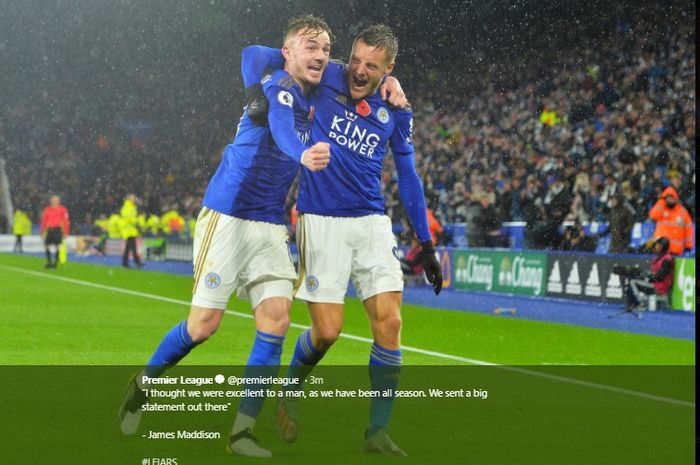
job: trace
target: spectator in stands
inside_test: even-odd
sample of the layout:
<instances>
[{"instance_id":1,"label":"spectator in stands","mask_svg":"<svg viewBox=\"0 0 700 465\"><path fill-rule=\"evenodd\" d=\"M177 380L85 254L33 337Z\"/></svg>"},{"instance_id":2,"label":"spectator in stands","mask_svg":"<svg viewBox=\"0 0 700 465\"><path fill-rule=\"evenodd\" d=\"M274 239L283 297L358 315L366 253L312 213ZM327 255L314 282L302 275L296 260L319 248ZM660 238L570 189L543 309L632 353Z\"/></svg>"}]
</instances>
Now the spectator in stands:
<instances>
[{"instance_id":1,"label":"spectator in stands","mask_svg":"<svg viewBox=\"0 0 700 465\"><path fill-rule=\"evenodd\" d=\"M469 201L469 193L466 188L464 182L459 181L454 184L453 191L448 199L449 205L448 211L452 213L448 217L449 222L456 223L461 223L466 221L467 215L467 209Z\"/></svg>"},{"instance_id":2,"label":"spectator in stands","mask_svg":"<svg viewBox=\"0 0 700 465\"><path fill-rule=\"evenodd\" d=\"M528 222L528 226L533 225L532 227L526 228L524 235L525 243L527 248L542 249L549 249L547 250L557 249L560 245L562 240L562 236L559 232L563 221L563 213L559 210L540 209L541 218L534 221Z\"/></svg>"},{"instance_id":3,"label":"spectator in stands","mask_svg":"<svg viewBox=\"0 0 700 465\"><path fill-rule=\"evenodd\" d=\"M505 183L502 194L500 196L498 201L499 207L503 221L513 221L518 222L523 221L523 210L520 200L523 190L523 181L522 177L517 175Z\"/></svg>"},{"instance_id":4,"label":"spectator in stands","mask_svg":"<svg viewBox=\"0 0 700 465\"><path fill-rule=\"evenodd\" d=\"M472 193L469 198L468 204L466 210L466 233L468 246L474 248L485 247L486 243L485 232L478 222L478 218L481 212L481 200L485 195L478 193Z\"/></svg>"},{"instance_id":5,"label":"spectator in stands","mask_svg":"<svg viewBox=\"0 0 700 465\"><path fill-rule=\"evenodd\" d=\"M569 212L573 199L571 192L566 187L563 177L559 174L554 174L549 176L549 187L544 199L544 207L551 212L556 212L555 216L561 216L562 218Z\"/></svg>"},{"instance_id":6,"label":"spectator in stands","mask_svg":"<svg viewBox=\"0 0 700 465\"><path fill-rule=\"evenodd\" d=\"M501 235L501 229L502 223L498 213L495 208L488 195L484 194L480 197L480 209L473 221L478 229L483 239L483 246L491 248L496 247L507 247L507 239Z\"/></svg>"},{"instance_id":7,"label":"spectator in stands","mask_svg":"<svg viewBox=\"0 0 700 465\"><path fill-rule=\"evenodd\" d=\"M573 189L573 199L567 219L584 223L591 221L590 201L590 178L588 172L580 172L576 174Z\"/></svg>"},{"instance_id":8,"label":"spectator in stands","mask_svg":"<svg viewBox=\"0 0 700 465\"><path fill-rule=\"evenodd\" d=\"M566 226L563 237L559 249L567 251L572 251L595 252L597 245L597 237L587 235L580 223L575 223L574 225Z\"/></svg>"},{"instance_id":9,"label":"spectator in stands","mask_svg":"<svg viewBox=\"0 0 700 465\"><path fill-rule=\"evenodd\" d=\"M670 292L673 285L674 269L674 258L669 252L670 240L663 236L654 241L653 250L656 256L652 261L650 267L651 272L645 275L643 279L633 278L628 280L625 290L625 306L628 311L638 310L641 305L642 301L647 300L648 296L652 295L667 296Z\"/></svg>"},{"instance_id":10,"label":"spectator in stands","mask_svg":"<svg viewBox=\"0 0 700 465\"><path fill-rule=\"evenodd\" d=\"M605 178L604 185L600 197L600 202L604 209L609 210L610 206L610 201L617 193L619 189L619 185L615 177L611 172Z\"/></svg>"},{"instance_id":11,"label":"spectator in stands","mask_svg":"<svg viewBox=\"0 0 700 465\"><path fill-rule=\"evenodd\" d=\"M659 199L649 212L649 218L656 222L653 241L665 236L669 242L668 251L672 254L677 255L681 255L685 252L689 252L693 247L694 239L692 222L690 216L685 208L681 205L675 188L671 187L667 187L661 194Z\"/></svg>"},{"instance_id":12,"label":"spectator in stands","mask_svg":"<svg viewBox=\"0 0 700 465\"><path fill-rule=\"evenodd\" d=\"M608 232L610 236L610 246L607 252L617 254L626 252L630 243L632 229L635 221L635 210L628 200L621 192L610 199L610 211L608 215L609 221L608 228Z\"/></svg>"}]
</instances>

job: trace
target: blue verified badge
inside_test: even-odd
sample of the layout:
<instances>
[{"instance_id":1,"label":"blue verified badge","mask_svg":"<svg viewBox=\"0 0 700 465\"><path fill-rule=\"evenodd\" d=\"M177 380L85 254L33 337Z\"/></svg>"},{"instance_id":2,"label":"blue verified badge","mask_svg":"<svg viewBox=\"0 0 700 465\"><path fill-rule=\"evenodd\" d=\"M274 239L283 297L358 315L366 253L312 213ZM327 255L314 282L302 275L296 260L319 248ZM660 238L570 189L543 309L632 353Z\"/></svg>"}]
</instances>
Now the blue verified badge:
<instances>
[{"instance_id":1,"label":"blue verified badge","mask_svg":"<svg viewBox=\"0 0 700 465\"><path fill-rule=\"evenodd\" d=\"M221 283L221 278L219 274L214 272L209 272L205 277L205 278L204 282L206 287L210 289L215 289L219 287Z\"/></svg>"},{"instance_id":2,"label":"blue verified badge","mask_svg":"<svg viewBox=\"0 0 700 465\"><path fill-rule=\"evenodd\" d=\"M293 98L292 94L286 91L280 91L277 96L278 100L280 104L292 107L293 105L294 98Z\"/></svg>"},{"instance_id":3,"label":"blue verified badge","mask_svg":"<svg viewBox=\"0 0 700 465\"><path fill-rule=\"evenodd\" d=\"M313 292L317 289L319 284L318 279L314 276L311 275L306 278L305 283L306 288L308 292Z\"/></svg>"}]
</instances>

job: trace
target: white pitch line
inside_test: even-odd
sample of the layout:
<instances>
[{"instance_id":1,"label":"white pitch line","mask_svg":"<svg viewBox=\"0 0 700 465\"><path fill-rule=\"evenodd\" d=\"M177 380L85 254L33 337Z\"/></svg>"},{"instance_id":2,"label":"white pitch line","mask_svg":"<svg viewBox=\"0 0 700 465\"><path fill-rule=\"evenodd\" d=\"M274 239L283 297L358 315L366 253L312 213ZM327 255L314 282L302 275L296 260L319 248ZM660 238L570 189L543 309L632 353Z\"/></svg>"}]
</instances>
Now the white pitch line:
<instances>
[{"instance_id":1,"label":"white pitch line","mask_svg":"<svg viewBox=\"0 0 700 465\"><path fill-rule=\"evenodd\" d=\"M488 366L519 374L538 377L545 379L626 395L681 406L695 408L695 402L686 401L612 386L555 375L509 366L433 351L402 345L402 351L412 352L421 354L475 365ZM120 293L189 307L191 303L187 301L146 293L70 278L43 273L0 264L0 268L36 276ZM373 343L372 339L341 332L340 337L351 340L367 343ZM225 313L244 318L253 319L251 314L225 309ZM304 330L310 327L295 323L290 323L291 327Z\"/></svg>"}]
</instances>

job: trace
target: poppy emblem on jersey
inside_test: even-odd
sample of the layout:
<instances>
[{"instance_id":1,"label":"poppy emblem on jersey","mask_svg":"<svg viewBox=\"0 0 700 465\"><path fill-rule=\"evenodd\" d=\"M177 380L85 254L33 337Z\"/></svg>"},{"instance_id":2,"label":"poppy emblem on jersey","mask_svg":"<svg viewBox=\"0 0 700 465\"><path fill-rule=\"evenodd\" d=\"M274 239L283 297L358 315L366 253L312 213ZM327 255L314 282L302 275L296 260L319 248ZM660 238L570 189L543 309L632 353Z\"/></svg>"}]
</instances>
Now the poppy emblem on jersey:
<instances>
[{"instance_id":1,"label":"poppy emblem on jersey","mask_svg":"<svg viewBox=\"0 0 700 465\"><path fill-rule=\"evenodd\" d=\"M386 108L382 107L380 107L377 113L377 117L381 123L385 124L389 122L389 114Z\"/></svg>"},{"instance_id":2,"label":"poppy emblem on jersey","mask_svg":"<svg viewBox=\"0 0 700 465\"><path fill-rule=\"evenodd\" d=\"M356 104L356 110L359 115L365 117L371 114L371 108L365 99L362 100Z\"/></svg>"},{"instance_id":3,"label":"poppy emblem on jersey","mask_svg":"<svg viewBox=\"0 0 700 465\"><path fill-rule=\"evenodd\" d=\"M292 94L286 91L280 91L278 94L278 100L280 104L292 107L294 98L293 98Z\"/></svg>"},{"instance_id":4,"label":"poppy emblem on jersey","mask_svg":"<svg viewBox=\"0 0 700 465\"><path fill-rule=\"evenodd\" d=\"M309 109L309 114L308 119L309 121L313 121L315 111L315 107L314 106L310 106Z\"/></svg>"},{"instance_id":5,"label":"poppy emblem on jersey","mask_svg":"<svg viewBox=\"0 0 700 465\"><path fill-rule=\"evenodd\" d=\"M221 278L219 274L214 272L209 272L205 277L205 278L204 282L206 287L210 289L215 289L219 287L221 283Z\"/></svg>"},{"instance_id":6,"label":"poppy emblem on jersey","mask_svg":"<svg viewBox=\"0 0 700 465\"><path fill-rule=\"evenodd\" d=\"M307 291L312 292L314 292L318 287L319 283L316 277L314 276L308 276L306 279L305 283Z\"/></svg>"}]
</instances>

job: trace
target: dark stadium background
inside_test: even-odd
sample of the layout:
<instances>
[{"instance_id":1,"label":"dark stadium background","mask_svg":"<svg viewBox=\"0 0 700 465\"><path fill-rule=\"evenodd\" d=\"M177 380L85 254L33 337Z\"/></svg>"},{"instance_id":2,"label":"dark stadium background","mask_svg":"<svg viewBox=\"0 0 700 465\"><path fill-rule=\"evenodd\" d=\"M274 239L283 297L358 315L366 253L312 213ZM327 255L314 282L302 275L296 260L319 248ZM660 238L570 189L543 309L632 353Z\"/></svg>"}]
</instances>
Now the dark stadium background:
<instances>
[{"instance_id":1,"label":"dark stadium background","mask_svg":"<svg viewBox=\"0 0 700 465\"><path fill-rule=\"evenodd\" d=\"M195 211L199 200L198 195L217 165L221 148L231 139L243 104L239 64L242 47L256 42L277 47L285 21L294 14L313 13L325 17L337 35L331 55L346 60L355 33L371 23L386 22L395 29L401 42L396 73L410 98L419 103L428 100L449 111L464 106L470 96L487 88L508 89L532 82L534 92L545 95L555 84L550 68L562 58L562 52L581 46L593 48L627 24L627 18L650 21L651 28L694 16L694 6L687 2L590 1L520 2L388 1L298 1L292 2L204 1L64 0L60 1L4 2L0 14L0 103L5 154L11 174L31 187L20 186L14 194L16 205L32 211L35 220L49 190L62 194L77 224L117 209L126 193L133 190L144 199L144 208L159 213L160 208L177 201L182 214ZM94 147L100 135L105 135L110 147L73 156L66 166L41 174L27 172L32 164L51 165L51 155L62 139L81 147ZM114 150L135 136L139 139L135 150ZM24 136L22 132L44 131L39 137ZM47 141L48 150L36 145L38 141Z\"/></svg>"},{"instance_id":2,"label":"dark stadium background","mask_svg":"<svg viewBox=\"0 0 700 465\"><path fill-rule=\"evenodd\" d=\"M179 456L182 463L231 463L220 443L161 443L120 436L115 416L128 378L141 368L167 328L186 317L192 295L191 243L178 237L166 246L169 260L149 261L145 270L121 267L122 239L107 239L107 257L95 252L89 224L100 216L118 212L128 192L141 197L140 211L159 214L174 206L185 218L197 215L203 192L234 132L243 107L240 52L248 44L280 45L282 29L290 16L311 13L325 17L336 35L332 56L346 61L355 33L371 23L386 22L399 34L400 48L395 71L414 107L418 167L430 206L443 223L467 223L462 207L473 203L464 190L503 190L504 177L532 177L542 199L559 178L570 182L583 171L620 184L633 177L641 184L627 196L638 224L644 221L664 174L673 170L681 180L681 198L695 219L695 1L578 1L316 0L286 1L205 0L0 0L0 159L5 158L14 207L28 211L35 226L51 192L60 193L73 218L73 245L85 247L56 269L44 270L43 245L37 233L27 238L25 253L0 253L0 426L0 463L141 463L142 457ZM664 311L624 312L620 284L609 286L615 264L648 266L650 255L438 247L447 286L438 297L416 277L405 289L402 310L403 388L489 388L489 401L398 403L391 434L411 454L403 463L641 464L692 463L695 457L695 253L678 259L680 304ZM354 403L304 406L305 431L296 446L282 444L273 428L273 403L267 401L257 433L283 463L375 463L358 455L367 406ZM220 332L175 369L209 374L246 361L254 329L249 302L231 297ZM319 368L351 385L365 381L371 335L361 301L348 295L343 334ZM306 304L296 300L282 361L288 364L298 335L310 325ZM388 212L398 224L405 221L393 180L393 165L389 156L383 178ZM516 260L541 271L540 293L513 285ZM473 259L493 266L494 288L469 281L466 263ZM227 416L175 419L183 425L213 424L227 436L231 419ZM557 109L568 121L552 129L539 122L544 108ZM14 241L0 212L0 249L7 252ZM563 129L578 126L585 145L562 139ZM614 145L612 134L631 127L627 150ZM553 209L539 207L529 224L541 225ZM149 416L148 426L173 425L173 417ZM644 163L644 172L627 173L633 159ZM538 133L546 143L531 143Z\"/></svg>"}]
</instances>

